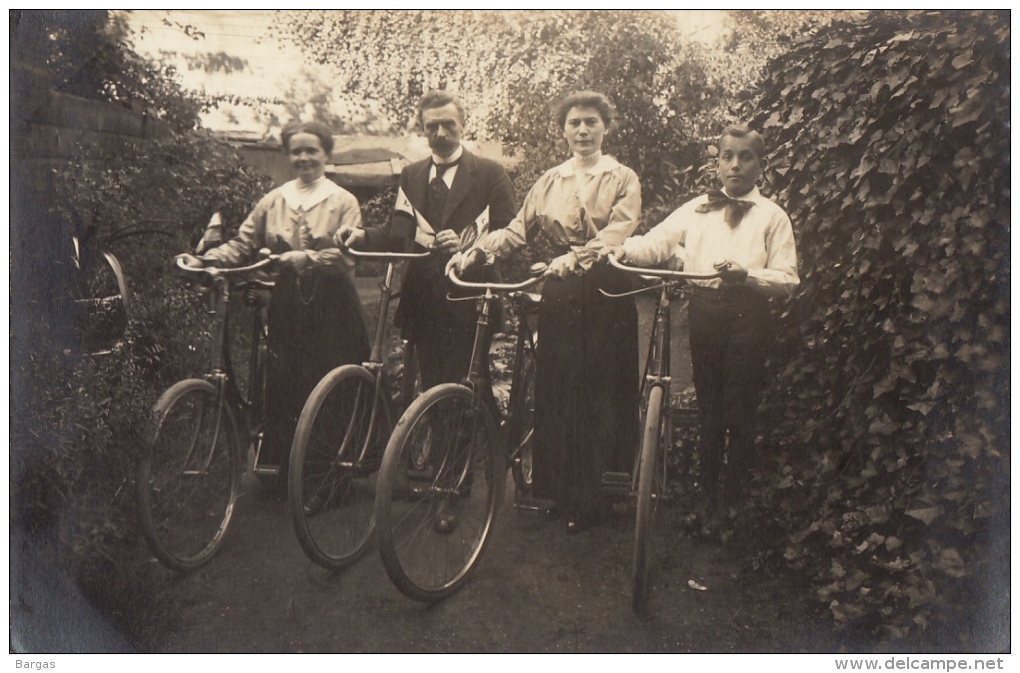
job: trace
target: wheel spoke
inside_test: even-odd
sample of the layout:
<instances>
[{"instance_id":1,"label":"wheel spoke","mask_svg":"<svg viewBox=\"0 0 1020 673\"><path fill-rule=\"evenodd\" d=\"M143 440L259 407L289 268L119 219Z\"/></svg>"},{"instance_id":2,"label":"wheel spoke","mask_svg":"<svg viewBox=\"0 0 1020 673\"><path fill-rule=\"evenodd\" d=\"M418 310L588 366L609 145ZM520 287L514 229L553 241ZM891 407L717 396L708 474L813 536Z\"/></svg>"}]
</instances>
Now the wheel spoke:
<instances>
[{"instance_id":1,"label":"wheel spoke","mask_svg":"<svg viewBox=\"0 0 1020 673\"><path fill-rule=\"evenodd\" d=\"M153 413L157 424L145 447L138 474L138 502L143 531L156 557L167 566L180 571L191 570L206 562L217 549L230 521L238 487L235 427L229 410L220 403L214 387L205 381L190 380L174 385L160 398Z\"/></svg>"},{"instance_id":2,"label":"wheel spoke","mask_svg":"<svg viewBox=\"0 0 1020 673\"><path fill-rule=\"evenodd\" d=\"M299 542L310 559L327 568L334 569L345 567L362 556L374 532L374 507L378 465L390 426L388 405L376 396L375 379L362 367L348 365L332 371L316 386L302 411L292 449L289 484L292 516Z\"/></svg>"},{"instance_id":3,"label":"wheel spoke","mask_svg":"<svg viewBox=\"0 0 1020 673\"><path fill-rule=\"evenodd\" d=\"M476 563L488 537L505 480L494 479L490 473L499 462L494 457L501 449L496 437L494 424L484 408L478 407L471 392L462 386L447 384L426 392L408 410L388 444L382 467L377 502L380 548L389 576L405 594L423 601L439 600L458 589ZM428 457L425 465L417 465L416 456L427 443Z\"/></svg>"}]
</instances>

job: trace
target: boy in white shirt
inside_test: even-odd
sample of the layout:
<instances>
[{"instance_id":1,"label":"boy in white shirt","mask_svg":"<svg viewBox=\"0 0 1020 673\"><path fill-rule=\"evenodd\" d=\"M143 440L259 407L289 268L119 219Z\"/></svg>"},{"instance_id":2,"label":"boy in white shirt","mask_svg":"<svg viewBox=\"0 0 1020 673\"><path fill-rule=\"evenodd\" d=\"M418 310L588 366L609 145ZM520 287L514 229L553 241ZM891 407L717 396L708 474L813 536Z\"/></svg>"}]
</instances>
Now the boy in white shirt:
<instances>
[{"instance_id":1,"label":"boy in white shirt","mask_svg":"<svg viewBox=\"0 0 1020 673\"><path fill-rule=\"evenodd\" d=\"M760 193L755 184L761 173L765 147L761 135L741 124L728 127L720 137L717 172L722 188L688 202L643 236L630 237L620 246L604 251L626 264L651 267L665 265L699 273L719 272L718 279L690 281L693 286L689 306L690 346L702 434L702 478L709 495L706 529L714 533L728 507L740 505L752 476L756 432L754 417L763 386L767 351L773 337L772 317L767 298L791 294L799 283L795 242L791 222L783 209ZM721 472L729 434L727 474Z\"/></svg>"}]
</instances>

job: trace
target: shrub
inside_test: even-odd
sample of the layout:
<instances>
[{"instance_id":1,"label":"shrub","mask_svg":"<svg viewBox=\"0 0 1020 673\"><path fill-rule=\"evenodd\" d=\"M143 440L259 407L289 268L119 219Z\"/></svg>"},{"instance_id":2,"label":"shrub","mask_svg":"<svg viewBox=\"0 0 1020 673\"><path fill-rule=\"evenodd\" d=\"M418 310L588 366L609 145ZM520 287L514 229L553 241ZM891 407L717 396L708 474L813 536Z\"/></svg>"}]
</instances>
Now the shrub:
<instances>
[{"instance_id":1,"label":"shrub","mask_svg":"<svg viewBox=\"0 0 1020 673\"><path fill-rule=\"evenodd\" d=\"M36 536L54 540L63 564L109 617L120 615L121 626L137 637L145 637L147 601L137 600L147 582L145 567L134 559L139 549L132 486L141 423L159 394L176 379L203 372L208 366L209 319L199 293L170 272L172 254L192 250L211 212L219 210L235 224L266 187L265 180L244 168L235 154L199 131L136 147L131 156L95 157L83 147L81 158L58 171L57 182L68 204L82 214L81 239L92 251L86 258L101 261L100 250L113 250L124 264L132 297L130 318L120 346L107 355L88 356L73 348L66 352L66 316L56 309L63 304L44 285L22 289L26 296L38 298L24 303L12 340L11 497L13 522ZM54 244L38 246L28 266L44 273L32 279L52 277L59 252L71 240L65 216L40 220L41 238Z\"/></svg>"},{"instance_id":2,"label":"shrub","mask_svg":"<svg viewBox=\"0 0 1020 673\"><path fill-rule=\"evenodd\" d=\"M768 441L775 453L764 500L786 536L780 552L811 578L814 594L838 624L893 639L926 637L946 647L1006 647L1002 598L1009 516L1009 15L1001 12L882 13L857 24L833 24L770 65L753 118L777 156L766 175L796 227L803 280L799 295L782 313L774 381L767 395Z\"/></svg>"}]
</instances>

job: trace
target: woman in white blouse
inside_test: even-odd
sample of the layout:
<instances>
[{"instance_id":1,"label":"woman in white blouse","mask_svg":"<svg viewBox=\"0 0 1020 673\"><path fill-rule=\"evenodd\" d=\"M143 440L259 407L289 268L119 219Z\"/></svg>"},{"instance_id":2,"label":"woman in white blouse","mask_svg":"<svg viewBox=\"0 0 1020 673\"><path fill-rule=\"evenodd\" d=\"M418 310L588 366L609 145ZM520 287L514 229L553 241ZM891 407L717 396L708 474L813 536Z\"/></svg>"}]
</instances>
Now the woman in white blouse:
<instances>
[{"instance_id":1,"label":"woman in white blouse","mask_svg":"<svg viewBox=\"0 0 1020 673\"><path fill-rule=\"evenodd\" d=\"M341 225L361 226L361 213L357 198L325 177L325 167L334 146L331 130L320 122L291 123L282 130L281 141L297 177L265 195L241 226L236 237L200 257L181 255L190 266L239 266L256 260L258 249L267 248L279 255L278 276L268 309L267 417L261 465L280 465L284 484L294 429L306 399L321 377L338 365L364 361L369 356L369 343L362 308L352 277L353 261L338 249L332 238Z\"/></svg>"},{"instance_id":2,"label":"woman in white blouse","mask_svg":"<svg viewBox=\"0 0 1020 673\"><path fill-rule=\"evenodd\" d=\"M537 357L534 475L534 495L556 501L566 514L568 534L584 530L606 516L610 508L600 489L604 471L630 471L638 437L639 388L636 309L633 299L609 299L598 290L617 291L626 286L626 279L608 265L595 265L602 248L618 246L636 229L641 207L640 185L636 173L602 152L602 142L615 123L613 106L604 95L586 90L566 97L557 107L557 121L574 156L546 172L532 188L516 218L504 229L493 231L479 239L474 250L455 257L449 264L462 268L510 256L519 249L543 238L555 250L543 291L538 327L540 336Z\"/></svg>"}]
</instances>

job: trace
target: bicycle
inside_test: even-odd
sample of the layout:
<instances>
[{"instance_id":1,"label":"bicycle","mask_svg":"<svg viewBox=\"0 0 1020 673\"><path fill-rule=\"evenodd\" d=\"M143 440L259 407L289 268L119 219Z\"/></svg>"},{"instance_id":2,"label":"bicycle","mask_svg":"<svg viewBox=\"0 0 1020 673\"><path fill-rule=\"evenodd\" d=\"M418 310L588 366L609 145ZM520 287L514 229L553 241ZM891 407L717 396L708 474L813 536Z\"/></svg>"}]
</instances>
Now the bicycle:
<instances>
[{"instance_id":1,"label":"bicycle","mask_svg":"<svg viewBox=\"0 0 1020 673\"><path fill-rule=\"evenodd\" d=\"M347 252L356 258L386 261L387 265L380 287L380 301L371 352L368 362L340 366L326 374L309 395L297 424L290 458L288 491L293 524L301 547L311 560L328 569L341 569L355 562L364 554L375 528L374 510L376 479L384 446L392 431L395 405L406 406L414 392L414 349L409 346L405 352L404 369L398 399L390 398L390 378L386 370L386 343L388 310L391 300L397 296L392 290L396 262L426 257L432 253L361 252L347 247Z\"/></svg>"},{"instance_id":2,"label":"bicycle","mask_svg":"<svg viewBox=\"0 0 1020 673\"><path fill-rule=\"evenodd\" d=\"M669 405L670 401L671 294L688 280L718 278L718 273L703 274L661 269L635 267L622 264L611 255L606 258L613 267L649 280L662 279L662 283L621 294L602 293L611 297L621 297L657 289L659 293L641 390L643 425L642 442L631 473L604 473L603 484L607 491L635 496L637 508L632 574L632 609L640 614L645 609L650 588L649 567L650 548L657 504L666 494L668 453L672 446L672 418Z\"/></svg>"},{"instance_id":3,"label":"bicycle","mask_svg":"<svg viewBox=\"0 0 1020 673\"><path fill-rule=\"evenodd\" d=\"M534 265L531 278L515 284L463 282L452 269L448 277L460 287L484 290L484 296L463 298L480 302L472 357L467 375L461 383L447 383L432 387L415 400L398 421L384 452L376 496L377 538L383 563L391 580L406 596L430 604L456 593L474 570L491 534L496 513L503 499L508 467L512 468L516 492L515 503L520 506L530 488L531 417L534 409L534 362L535 334L529 317L535 311L521 310L507 419L500 419L486 393L492 306L499 292L511 292L522 307L533 306L537 299L523 291L540 282L546 265ZM458 521L451 531L435 525L442 513L454 510Z\"/></svg>"},{"instance_id":4,"label":"bicycle","mask_svg":"<svg viewBox=\"0 0 1020 673\"><path fill-rule=\"evenodd\" d=\"M274 264L276 258L263 249L260 261L242 268L191 268L176 260L178 271L209 286L211 310L215 317L211 350L211 371L200 378L188 378L174 384L158 398L146 423L143 449L138 463L136 483L139 516L145 539L157 559L167 567L180 572L192 571L208 562L221 546L233 515L245 462L245 449L252 449L251 472L258 476L278 476L279 467L260 465L265 413L267 332L262 311L267 301L264 295L275 283L249 276ZM231 359L227 325L231 295L242 291L254 309L246 395L240 390Z\"/></svg>"}]
</instances>

